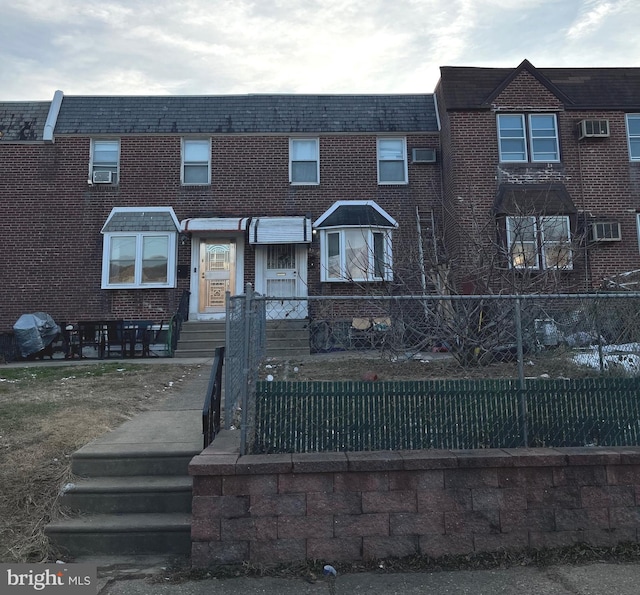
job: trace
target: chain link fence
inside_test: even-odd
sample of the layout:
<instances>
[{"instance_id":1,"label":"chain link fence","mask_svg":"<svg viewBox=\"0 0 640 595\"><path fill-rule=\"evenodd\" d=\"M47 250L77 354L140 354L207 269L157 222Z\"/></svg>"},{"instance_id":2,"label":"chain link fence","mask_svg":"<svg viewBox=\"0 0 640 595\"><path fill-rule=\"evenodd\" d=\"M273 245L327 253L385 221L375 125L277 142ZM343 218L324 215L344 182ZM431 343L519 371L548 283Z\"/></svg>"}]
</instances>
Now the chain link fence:
<instances>
[{"instance_id":1,"label":"chain link fence","mask_svg":"<svg viewBox=\"0 0 640 595\"><path fill-rule=\"evenodd\" d=\"M265 349L266 309L264 300L257 299L257 295L248 283L245 294L234 296L226 295L226 343L224 369L225 384L224 395L225 429L240 428L241 433L241 452L245 454L252 451L255 434L255 421L256 393L255 388L260 364L264 357Z\"/></svg>"},{"instance_id":2,"label":"chain link fence","mask_svg":"<svg viewBox=\"0 0 640 595\"><path fill-rule=\"evenodd\" d=\"M477 433L476 448L490 445L483 436L496 434L496 427L503 427L518 445L551 445L562 432L564 444L600 443L603 435L619 434L622 430L601 432L598 425L615 423L615 407L624 405L606 396L617 390L626 407L621 423L634 427L639 423L634 410L628 408L629 393L634 396L640 372L640 294L631 293L591 294L446 296L322 296L283 300L253 295L253 303L262 304L265 317L285 319L292 303L301 301L308 312L310 353L315 354L338 352L364 353L391 362L426 362L436 354L448 362L449 367L443 370L443 379L472 379L463 388L465 419L474 416L489 429ZM369 398L360 400L369 404L362 410L357 399L340 409L342 418L357 409L364 418L349 425L370 433L389 427L402 428L384 421L401 417L411 410L414 427L437 426L442 416L420 405L412 406L404 396L394 405L385 404L384 414ZM512 390L494 388L490 415L481 412L482 404L477 396L487 389L479 387L478 379L513 379ZM577 378L599 378L603 381L596 385L578 385L560 390L559 385L547 386L546 379L564 380ZM261 345L264 356L264 321L262 317L261 335L256 339L245 329L228 333L235 341ZM442 401L454 402L451 391L431 387L430 398L436 393ZM632 381L622 392L607 380L626 377ZM247 392L247 413L249 420L254 412L255 392ZM302 398L285 407L306 407ZM531 423L548 428L532 434ZM261 414L282 418L283 412L267 414L264 407ZM555 399L563 399L568 406L557 408ZM559 416L559 426L544 421ZM567 427L573 428L574 438L564 435ZM247 421L248 435L254 435L253 424ZM532 384L526 379L534 375L540 382ZM298 433L312 431L298 427L290 430ZM415 416L433 416L430 421ZM506 428L516 419L515 428ZM336 378L336 387L344 379ZM419 380L415 375L406 380Z\"/></svg>"}]
</instances>

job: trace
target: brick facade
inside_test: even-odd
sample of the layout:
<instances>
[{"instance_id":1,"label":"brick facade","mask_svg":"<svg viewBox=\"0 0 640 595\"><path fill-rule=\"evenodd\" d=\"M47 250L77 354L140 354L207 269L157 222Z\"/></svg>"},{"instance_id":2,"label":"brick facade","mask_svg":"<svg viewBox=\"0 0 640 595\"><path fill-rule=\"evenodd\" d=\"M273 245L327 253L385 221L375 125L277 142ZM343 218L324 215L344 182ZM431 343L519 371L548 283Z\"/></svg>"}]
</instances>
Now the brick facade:
<instances>
[{"instance_id":1,"label":"brick facade","mask_svg":"<svg viewBox=\"0 0 640 595\"><path fill-rule=\"evenodd\" d=\"M494 275L487 285L495 289L578 291L588 291L600 288L605 277L640 267L640 252L638 248L636 215L640 210L640 192L637 184L638 164L629 161L624 109L577 109L569 99L545 84L544 77L533 76L534 68L512 71L513 78L506 78L504 88L497 88L484 104L477 103L473 108L447 105L447 76L442 79L436 91L442 128L443 160L443 183L447 257L456 269L460 289L476 290L486 285L475 275ZM548 185L554 183L564 185L578 212L572 218L572 233L574 241L573 270L525 276L521 271L510 270L505 257L500 258L499 253L505 239L500 237L499 222L492 211L500 184ZM496 118L499 113L537 114L556 113L560 151L560 162L500 163ZM590 221L619 221L623 241L594 244L588 241L586 226ZM577 124L584 119L607 119L611 135L607 138L578 139Z\"/></svg>"},{"instance_id":2,"label":"brick facade","mask_svg":"<svg viewBox=\"0 0 640 595\"><path fill-rule=\"evenodd\" d=\"M87 184L91 136L57 136L54 143L0 143L0 169L6 216L0 222L0 263L5 281L0 288L0 329L8 330L22 313L45 310L61 323L90 319L139 319L168 320L174 312L183 289L189 289L189 279L179 278L176 289L101 290L102 238L100 231L113 207L171 206L179 220L197 217L239 217L309 215L314 221L337 200L373 200L400 223L393 237L398 256L416 252L416 206L424 216L437 207L440 194L439 166L408 163L409 183L405 185L377 185L376 134L320 135L320 183L315 186L297 186L289 183L289 135L212 135L212 184L207 186L184 186L180 184L181 135L120 135L120 178L118 186ZM319 244L316 237L309 250L309 294L354 294L354 284L320 284ZM439 148L438 134L406 134L408 151L415 147ZM245 243L244 282L255 282L255 246ZM178 265L190 269L191 247L189 243L178 247Z\"/></svg>"},{"instance_id":3,"label":"brick facade","mask_svg":"<svg viewBox=\"0 0 640 595\"><path fill-rule=\"evenodd\" d=\"M233 438L224 431L209 448L191 461L190 473L193 477L192 564L196 567L247 561L258 563L290 562L309 558L331 563L416 555L439 556L491 551L564 546L580 542L602 547L638 540L639 521L637 511L640 488L640 448L606 448L526 449L480 451L400 451L239 456L234 453Z\"/></svg>"}]
</instances>

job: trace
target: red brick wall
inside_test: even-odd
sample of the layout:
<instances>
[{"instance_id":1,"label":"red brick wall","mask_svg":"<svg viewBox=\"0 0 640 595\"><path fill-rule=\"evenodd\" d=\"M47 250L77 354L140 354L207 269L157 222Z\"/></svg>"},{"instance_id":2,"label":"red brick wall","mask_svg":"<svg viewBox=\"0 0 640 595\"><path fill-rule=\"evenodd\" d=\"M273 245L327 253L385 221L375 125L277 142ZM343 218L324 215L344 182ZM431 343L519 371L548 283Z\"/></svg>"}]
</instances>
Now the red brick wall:
<instances>
[{"instance_id":1,"label":"red brick wall","mask_svg":"<svg viewBox=\"0 0 640 595\"><path fill-rule=\"evenodd\" d=\"M529 73L523 71L492 101L490 110L447 111L442 95L437 89L442 125L442 143L448 156L444 163L444 206L449 231L448 257L463 277L472 278L475 270L480 270L479 258L496 253L496 224L491 210L500 183L540 183L559 182L564 184L578 209L584 216L602 220L611 219L620 221L623 241L587 246L582 242L577 248L573 271L555 274L553 280L559 290L584 291L599 287L603 277L640 267L640 261L636 225L636 212L640 211L639 165L629 162L624 113L619 111L575 111L564 105ZM551 111L557 113L561 162L552 164L540 163L519 164L499 162L496 120L496 111L526 113ZM576 126L581 119L609 119L611 134L610 138L578 140ZM509 271L504 260L495 259L495 265L502 267L502 281L515 286L521 279L516 271ZM546 283L539 275L537 283Z\"/></svg>"},{"instance_id":2,"label":"red brick wall","mask_svg":"<svg viewBox=\"0 0 640 595\"><path fill-rule=\"evenodd\" d=\"M55 144L0 144L0 198L4 211L0 223L0 304L0 330L7 330L24 312L47 311L60 323L87 319L120 318L167 319L175 309L182 291L189 288L188 279L180 281L175 290L101 290L102 237L100 231L113 206L173 206L178 219L212 216L309 215L315 220L337 200L353 199L374 200L401 223L393 240L398 246L415 245L415 207L425 212L438 206L440 194L439 165L409 165L409 185L381 186L377 184L376 135L333 135L320 137L320 184L316 186L290 186L288 179L289 136L212 136L212 184L206 187L184 187L180 185L180 136L125 136L121 136L120 181L118 186L88 185L90 137L56 137ZM311 247L309 267L309 294L345 292L345 286L319 284L318 239ZM414 147L439 147L437 135L407 135L408 155ZM254 247L246 245L245 282L254 282ZM178 264L190 265L190 245L179 247Z\"/></svg>"},{"instance_id":3,"label":"red brick wall","mask_svg":"<svg viewBox=\"0 0 640 595\"><path fill-rule=\"evenodd\" d=\"M192 564L198 567L249 560L256 563L287 562L309 558L330 562L408 556L418 554L434 557L500 550L564 546L582 542L601 547L637 540L640 481L640 448L614 448L524 449L480 451L416 451L263 455L239 457L230 448L225 432L207 449L191 461L190 472L193 477Z\"/></svg>"}]
</instances>

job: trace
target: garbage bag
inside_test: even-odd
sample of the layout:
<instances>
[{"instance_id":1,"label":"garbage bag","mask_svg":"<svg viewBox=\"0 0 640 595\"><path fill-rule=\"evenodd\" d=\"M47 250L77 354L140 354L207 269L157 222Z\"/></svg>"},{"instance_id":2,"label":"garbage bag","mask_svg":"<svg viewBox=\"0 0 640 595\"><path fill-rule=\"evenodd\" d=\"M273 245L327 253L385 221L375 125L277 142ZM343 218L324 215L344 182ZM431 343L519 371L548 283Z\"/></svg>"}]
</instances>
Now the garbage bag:
<instances>
[{"instance_id":1,"label":"garbage bag","mask_svg":"<svg viewBox=\"0 0 640 595\"><path fill-rule=\"evenodd\" d=\"M22 357L26 357L40 351L52 343L61 330L50 315L40 312L37 313L25 314L20 317L13 327L19 351Z\"/></svg>"}]
</instances>

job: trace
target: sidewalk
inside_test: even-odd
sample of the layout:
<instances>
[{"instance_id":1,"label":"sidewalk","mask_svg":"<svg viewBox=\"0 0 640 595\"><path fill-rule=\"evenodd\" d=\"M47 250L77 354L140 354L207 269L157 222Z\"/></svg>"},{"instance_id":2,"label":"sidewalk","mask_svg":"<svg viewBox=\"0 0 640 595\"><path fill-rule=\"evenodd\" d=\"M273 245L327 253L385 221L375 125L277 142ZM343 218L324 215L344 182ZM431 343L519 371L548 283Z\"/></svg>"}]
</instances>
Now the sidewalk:
<instances>
[{"instance_id":1,"label":"sidewalk","mask_svg":"<svg viewBox=\"0 0 640 595\"><path fill-rule=\"evenodd\" d=\"M356 573L339 575L335 584L335 595L428 595L638 595L640 591L640 563L611 564L602 562L581 566L521 567L493 570L399 573ZM163 582L159 571L170 559L101 558L76 560L77 562L98 564L99 569L98 592L103 595L310 595L330 593L329 586L320 576L313 584L301 578L248 578L193 580L174 584ZM195 448L200 442L201 407L208 382L212 359L146 358L135 360L135 364L201 364L202 368L177 391L144 414L140 414L85 448L100 450L118 449L125 444L134 448L161 440L177 450ZM61 365L82 365L120 361L134 363L130 360L61 360L30 362L15 362L3 366L14 367ZM167 432L158 432L158 424L167 427ZM184 435L193 437L184 441Z\"/></svg>"},{"instance_id":2,"label":"sidewalk","mask_svg":"<svg viewBox=\"0 0 640 595\"><path fill-rule=\"evenodd\" d=\"M583 566L560 566L541 569L525 567L514 567L509 569L448 572L384 574L367 573L338 576L335 586L335 595L359 594L376 595L573 595L637 595L640 591L640 564L616 564L596 563ZM251 578L193 581L177 584L165 584L138 579L134 580L121 580L105 584L100 592L103 595L309 595L330 593L329 585L320 578L314 585L300 579Z\"/></svg>"}]
</instances>

